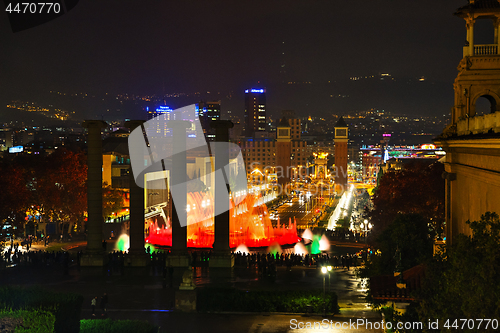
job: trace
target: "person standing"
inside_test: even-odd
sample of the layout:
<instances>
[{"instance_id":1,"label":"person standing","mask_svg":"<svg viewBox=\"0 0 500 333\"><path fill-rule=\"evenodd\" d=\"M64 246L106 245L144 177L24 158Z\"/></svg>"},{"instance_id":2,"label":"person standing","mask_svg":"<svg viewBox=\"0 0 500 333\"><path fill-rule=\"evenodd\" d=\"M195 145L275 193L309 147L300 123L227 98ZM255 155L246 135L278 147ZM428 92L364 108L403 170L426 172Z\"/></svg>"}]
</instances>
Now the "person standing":
<instances>
[{"instance_id":1,"label":"person standing","mask_svg":"<svg viewBox=\"0 0 500 333\"><path fill-rule=\"evenodd\" d=\"M95 308L97 304L97 296L95 297L91 300L92 316L95 316Z\"/></svg>"}]
</instances>

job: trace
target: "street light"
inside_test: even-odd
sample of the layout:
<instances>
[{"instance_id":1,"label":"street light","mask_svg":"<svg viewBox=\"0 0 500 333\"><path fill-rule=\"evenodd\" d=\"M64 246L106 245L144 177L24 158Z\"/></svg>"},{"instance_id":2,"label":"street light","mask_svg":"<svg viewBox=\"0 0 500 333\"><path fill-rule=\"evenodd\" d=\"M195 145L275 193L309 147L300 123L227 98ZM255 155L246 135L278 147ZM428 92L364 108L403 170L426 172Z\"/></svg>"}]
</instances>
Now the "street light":
<instances>
[{"instance_id":1,"label":"street light","mask_svg":"<svg viewBox=\"0 0 500 333\"><path fill-rule=\"evenodd\" d=\"M321 271L323 274L323 315L326 316L326 291L325 282L326 274L328 270L327 267L323 266L321 269Z\"/></svg>"}]
</instances>

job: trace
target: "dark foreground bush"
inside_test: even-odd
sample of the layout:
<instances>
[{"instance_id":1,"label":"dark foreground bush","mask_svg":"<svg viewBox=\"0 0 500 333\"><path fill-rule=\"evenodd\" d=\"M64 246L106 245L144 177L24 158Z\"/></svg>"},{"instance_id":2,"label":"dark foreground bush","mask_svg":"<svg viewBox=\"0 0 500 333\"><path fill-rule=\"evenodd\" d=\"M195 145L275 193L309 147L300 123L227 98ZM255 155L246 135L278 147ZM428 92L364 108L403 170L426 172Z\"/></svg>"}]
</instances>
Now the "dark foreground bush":
<instances>
[{"instance_id":1,"label":"dark foreground bush","mask_svg":"<svg viewBox=\"0 0 500 333\"><path fill-rule=\"evenodd\" d=\"M339 307L337 301L337 295L334 293L327 293L325 304L324 301L323 292L318 290L308 291L244 291L233 289L224 289L206 288L198 290L197 301L197 309L200 311L225 311L258 312L278 312L301 313L311 312L318 313L322 313L324 304L328 313L339 314Z\"/></svg>"},{"instance_id":2,"label":"dark foreground bush","mask_svg":"<svg viewBox=\"0 0 500 333\"><path fill-rule=\"evenodd\" d=\"M23 309L28 310L39 310L51 312L55 317L54 332L59 333L78 333L80 330L80 316L83 300L83 296L71 293L58 293L39 288L3 287L0 290L0 308L9 308L15 310Z\"/></svg>"},{"instance_id":3,"label":"dark foreground bush","mask_svg":"<svg viewBox=\"0 0 500 333\"><path fill-rule=\"evenodd\" d=\"M119 320L103 319L105 320L97 319L87 319L81 320L80 327L80 333L154 333L158 332L158 327L152 325L147 322L143 321L133 320Z\"/></svg>"},{"instance_id":4,"label":"dark foreground bush","mask_svg":"<svg viewBox=\"0 0 500 333\"><path fill-rule=\"evenodd\" d=\"M0 327L4 327L4 330L8 332L23 333L50 333L54 332L54 328L55 318L53 314L49 312L37 310L0 310Z\"/></svg>"}]
</instances>

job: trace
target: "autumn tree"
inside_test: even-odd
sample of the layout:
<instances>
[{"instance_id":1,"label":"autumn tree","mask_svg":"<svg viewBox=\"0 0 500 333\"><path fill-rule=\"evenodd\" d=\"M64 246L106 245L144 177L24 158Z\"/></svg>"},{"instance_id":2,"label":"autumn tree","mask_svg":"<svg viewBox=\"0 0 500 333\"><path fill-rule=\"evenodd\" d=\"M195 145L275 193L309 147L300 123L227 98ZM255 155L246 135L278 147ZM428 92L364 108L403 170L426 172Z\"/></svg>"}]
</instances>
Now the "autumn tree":
<instances>
[{"instance_id":1,"label":"autumn tree","mask_svg":"<svg viewBox=\"0 0 500 333\"><path fill-rule=\"evenodd\" d=\"M124 204L124 192L120 190L113 188L105 182L103 185L103 216L105 219L110 216L115 212L119 212L123 208Z\"/></svg>"},{"instance_id":2,"label":"autumn tree","mask_svg":"<svg viewBox=\"0 0 500 333\"><path fill-rule=\"evenodd\" d=\"M13 163L3 162L5 163L0 164L0 174L2 175L0 178L0 222L7 220L7 219L15 225L18 229L22 230L26 208L28 204L30 192L28 191L25 180L24 170Z\"/></svg>"},{"instance_id":3,"label":"autumn tree","mask_svg":"<svg viewBox=\"0 0 500 333\"><path fill-rule=\"evenodd\" d=\"M76 152L67 150L60 149L47 157L53 157L49 160L53 167L59 197L60 195L59 219L69 225L68 229L70 232L74 224L78 225L82 223L84 214L87 210L87 172L86 155L81 151Z\"/></svg>"},{"instance_id":4,"label":"autumn tree","mask_svg":"<svg viewBox=\"0 0 500 333\"><path fill-rule=\"evenodd\" d=\"M388 171L381 177L372 199L374 208L366 213L375 227L374 232L375 237L381 234L394 220L398 214L418 214L429 221L436 233L440 233L444 219L444 181L441 176L444 170L443 164L437 162L427 166L416 163L411 163L407 165L401 170Z\"/></svg>"},{"instance_id":5,"label":"autumn tree","mask_svg":"<svg viewBox=\"0 0 500 333\"><path fill-rule=\"evenodd\" d=\"M31 193L30 200L30 206L33 210L37 210L42 216L42 221L59 221L66 224L66 229L71 232L75 224L80 225L83 220L83 216L87 209L87 173L86 158L84 153L80 151L76 152L64 149L58 149L52 154L45 156L33 156L23 158L23 164L26 169L26 184Z\"/></svg>"}]
</instances>

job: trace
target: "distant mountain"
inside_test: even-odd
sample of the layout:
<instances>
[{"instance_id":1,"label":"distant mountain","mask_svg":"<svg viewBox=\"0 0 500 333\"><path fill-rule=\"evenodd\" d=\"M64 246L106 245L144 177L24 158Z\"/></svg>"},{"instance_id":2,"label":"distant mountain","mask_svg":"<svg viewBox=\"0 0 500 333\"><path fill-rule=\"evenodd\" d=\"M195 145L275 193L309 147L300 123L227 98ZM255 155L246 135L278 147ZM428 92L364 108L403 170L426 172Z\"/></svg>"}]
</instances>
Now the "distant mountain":
<instances>
[{"instance_id":1,"label":"distant mountain","mask_svg":"<svg viewBox=\"0 0 500 333\"><path fill-rule=\"evenodd\" d=\"M417 78L397 78L376 76L366 79L325 82L297 83L293 84L274 82L262 86L266 88L267 113L275 118L281 116L281 110L288 109L295 110L297 117L338 115L356 111L368 110L373 108L387 111L396 114L402 114L414 116L424 116L448 114L453 103L453 89L452 84L427 80L421 81ZM204 100L220 100L223 118L226 111L231 110L233 115L240 116L243 120L244 108L244 91L212 91L208 88L205 92L197 94L188 94L175 97L141 97L130 95L94 95L82 93L74 94L67 92L45 92L32 97L23 97L27 101L34 102L43 107L59 109L74 113L73 120L78 121L85 119L102 119L108 121L130 119L147 119L147 108L154 109L159 105L165 104L174 109ZM35 114L14 112L4 106L10 102L7 97L5 104L0 106L0 122L15 120L45 123L57 123L57 120L47 118Z\"/></svg>"},{"instance_id":2,"label":"distant mountain","mask_svg":"<svg viewBox=\"0 0 500 333\"><path fill-rule=\"evenodd\" d=\"M41 126L50 127L63 126L67 126L77 123L74 121L64 121L57 119L53 118L49 118L39 112L31 112L10 108L4 106L0 108L0 124L6 123L13 127L32 126Z\"/></svg>"}]
</instances>

